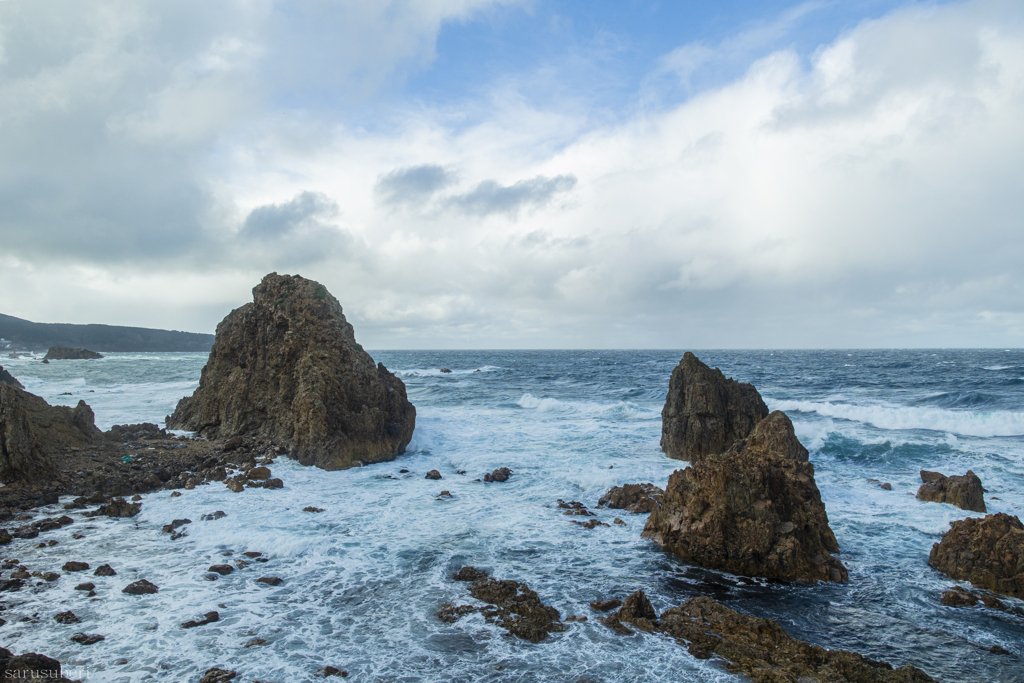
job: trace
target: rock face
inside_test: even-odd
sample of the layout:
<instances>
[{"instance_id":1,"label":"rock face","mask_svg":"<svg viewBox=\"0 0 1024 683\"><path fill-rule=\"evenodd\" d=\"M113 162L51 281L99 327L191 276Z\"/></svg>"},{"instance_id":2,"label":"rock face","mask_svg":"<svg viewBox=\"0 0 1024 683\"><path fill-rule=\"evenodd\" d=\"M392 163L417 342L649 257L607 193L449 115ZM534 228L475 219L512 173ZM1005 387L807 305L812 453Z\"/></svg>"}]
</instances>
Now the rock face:
<instances>
[{"instance_id":1,"label":"rock face","mask_svg":"<svg viewBox=\"0 0 1024 683\"><path fill-rule=\"evenodd\" d=\"M710 368L688 351L672 373L666 403L662 412L662 430L661 447L669 457L693 462L704 456L725 451L738 439L746 438L758 422L768 415L767 407L754 387L725 377L720 370Z\"/></svg>"},{"instance_id":2,"label":"rock face","mask_svg":"<svg viewBox=\"0 0 1024 683\"><path fill-rule=\"evenodd\" d=\"M673 472L666 488L662 507L653 511L642 534L683 559L700 565L740 574L792 581L799 580L842 582L848 579L847 569L831 554L840 551L814 479L814 469L793 431L792 423L784 413L776 410L758 424L748 438L736 442L728 452L704 455L687 468Z\"/></svg>"},{"instance_id":3,"label":"rock face","mask_svg":"<svg viewBox=\"0 0 1024 683\"><path fill-rule=\"evenodd\" d=\"M319 283L296 276L269 274L253 290L253 301L232 312L218 325L216 340L194 396L183 398L167 421L169 428L188 429L210 437L258 436L289 442L289 456L302 463L332 470L391 459L405 450L415 427L415 408L409 403L404 384L360 347L338 301Z\"/></svg>"},{"instance_id":4,"label":"rock face","mask_svg":"<svg viewBox=\"0 0 1024 683\"><path fill-rule=\"evenodd\" d=\"M920 500L952 504L962 509L983 513L987 512L983 497L984 490L980 479L970 469L965 475L947 477L941 473L922 470L920 474L923 483L917 493L916 498Z\"/></svg>"},{"instance_id":5,"label":"rock face","mask_svg":"<svg viewBox=\"0 0 1024 683\"><path fill-rule=\"evenodd\" d=\"M934 544L930 553L929 564L954 579L970 581L975 586L1018 598L1024 598L1024 526L1018 518L1001 512L981 519L971 518L955 521L939 543Z\"/></svg>"},{"instance_id":6,"label":"rock face","mask_svg":"<svg viewBox=\"0 0 1024 683\"><path fill-rule=\"evenodd\" d=\"M0 384L6 384L20 389L24 389L24 387L20 382L1 366L0 367Z\"/></svg>"},{"instance_id":7,"label":"rock face","mask_svg":"<svg viewBox=\"0 0 1024 683\"><path fill-rule=\"evenodd\" d=\"M8 384L0 383L0 480L8 484L15 481L34 486L47 485L55 475L54 461L65 447L79 447L93 444L102 439L102 433L95 427L92 409L83 400L74 408L49 406L43 399Z\"/></svg>"},{"instance_id":8,"label":"rock face","mask_svg":"<svg viewBox=\"0 0 1024 683\"><path fill-rule=\"evenodd\" d=\"M53 346L49 348L44 360L63 360L86 359L100 359L104 357L101 354L87 349L79 348L70 348L57 346Z\"/></svg>"},{"instance_id":9,"label":"rock face","mask_svg":"<svg viewBox=\"0 0 1024 683\"><path fill-rule=\"evenodd\" d=\"M908 665L895 669L887 663L868 659L858 654L840 650L829 650L800 641L788 635L773 619L763 619L738 613L705 596L701 595L663 613L656 628L687 645L689 652L698 658L706 659L716 655L729 661L728 670L734 673L745 673L756 683L776 683L802 681L825 683L926 683L934 680L919 669Z\"/></svg>"}]
</instances>

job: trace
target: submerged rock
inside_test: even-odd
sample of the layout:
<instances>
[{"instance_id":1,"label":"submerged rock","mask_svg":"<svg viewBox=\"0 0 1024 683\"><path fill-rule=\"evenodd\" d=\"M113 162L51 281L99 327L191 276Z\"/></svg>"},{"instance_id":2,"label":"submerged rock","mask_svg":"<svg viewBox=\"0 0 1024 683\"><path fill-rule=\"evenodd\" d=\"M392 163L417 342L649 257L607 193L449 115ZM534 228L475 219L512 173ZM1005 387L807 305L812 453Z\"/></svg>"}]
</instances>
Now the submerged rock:
<instances>
[{"instance_id":1,"label":"submerged rock","mask_svg":"<svg viewBox=\"0 0 1024 683\"><path fill-rule=\"evenodd\" d=\"M74 348L55 346L50 347L43 360L103 359L103 355L99 353L83 348Z\"/></svg>"},{"instance_id":2,"label":"submerged rock","mask_svg":"<svg viewBox=\"0 0 1024 683\"><path fill-rule=\"evenodd\" d=\"M302 463L332 470L391 459L404 451L411 438L415 423L415 408L409 403L403 382L371 358L355 340L353 329L343 314L341 305L321 284L299 277L270 273L253 291L253 302L234 310L218 325L215 343L195 394L180 401L174 413L166 419L168 427L194 431L207 436L231 437L241 435L266 437L291 444L288 455Z\"/></svg>"},{"instance_id":3,"label":"submerged rock","mask_svg":"<svg viewBox=\"0 0 1024 683\"><path fill-rule=\"evenodd\" d=\"M661 448L670 457L694 462L704 456L725 451L738 439L746 438L760 421L768 415L768 409L753 385L726 378L720 370L709 368L691 352L687 352L672 373L666 402L662 412L662 429Z\"/></svg>"},{"instance_id":4,"label":"submerged rock","mask_svg":"<svg viewBox=\"0 0 1024 683\"><path fill-rule=\"evenodd\" d=\"M653 511L642 534L673 553L695 564L745 575L792 581L801 580L843 582L849 577L843 564L831 555L840 549L828 522L826 511L814 479L814 468L795 435L790 419L778 410L757 424L753 432L724 453L703 455L689 467L671 474L662 507Z\"/></svg>"},{"instance_id":5,"label":"submerged rock","mask_svg":"<svg viewBox=\"0 0 1024 683\"><path fill-rule=\"evenodd\" d=\"M969 518L952 522L950 530L945 533L940 542L933 545L929 558L929 564L954 579L970 581L974 586L1018 598L1024 598L1024 527L1018 517L996 512L983 518Z\"/></svg>"},{"instance_id":6,"label":"submerged rock","mask_svg":"<svg viewBox=\"0 0 1024 683\"><path fill-rule=\"evenodd\" d=\"M970 469L965 475L948 477L940 473L921 470L920 475L923 482L916 495L918 500L953 504L962 509L983 513L987 512L983 497L984 489L981 481Z\"/></svg>"}]
</instances>

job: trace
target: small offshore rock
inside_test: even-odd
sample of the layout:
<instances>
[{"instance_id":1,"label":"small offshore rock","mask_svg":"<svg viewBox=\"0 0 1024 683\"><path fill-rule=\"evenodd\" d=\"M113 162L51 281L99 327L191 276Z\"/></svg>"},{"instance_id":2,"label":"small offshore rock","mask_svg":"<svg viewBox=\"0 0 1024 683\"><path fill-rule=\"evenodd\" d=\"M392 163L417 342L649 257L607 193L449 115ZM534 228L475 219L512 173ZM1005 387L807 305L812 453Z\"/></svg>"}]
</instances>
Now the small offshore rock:
<instances>
[{"instance_id":1,"label":"small offshore rock","mask_svg":"<svg viewBox=\"0 0 1024 683\"><path fill-rule=\"evenodd\" d=\"M446 623L454 623L467 614L474 613L480 609L470 605L461 605L457 606L447 602L442 604L437 613L439 620Z\"/></svg>"},{"instance_id":2,"label":"small offshore rock","mask_svg":"<svg viewBox=\"0 0 1024 683\"><path fill-rule=\"evenodd\" d=\"M262 556L262 552L252 551L247 551L242 553L243 555L252 559L258 558Z\"/></svg>"},{"instance_id":3,"label":"small offshore rock","mask_svg":"<svg viewBox=\"0 0 1024 683\"><path fill-rule=\"evenodd\" d=\"M192 523L192 519L184 518L182 519L177 519L173 520L170 524L163 525L162 530L163 533L173 533L177 529L185 525Z\"/></svg>"},{"instance_id":4,"label":"small offshore rock","mask_svg":"<svg viewBox=\"0 0 1024 683\"><path fill-rule=\"evenodd\" d=\"M338 676L343 678L348 676L348 672L332 666L326 666L316 672L317 676L321 677Z\"/></svg>"},{"instance_id":5,"label":"small offshore rock","mask_svg":"<svg viewBox=\"0 0 1024 683\"><path fill-rule=\"evenodd\" d=\"M215 622L219 621L219 613L216 611L210 611L204 615L200 620L190 620L181 624L181 627L186 629L193 628Z\"/></svg>"},{"instance_id":6,"label":"small offshore rock","mask_svg":"<svg viewBox=\"0 0 1024 683\"><path fill-rule=\"evenodd\" d=\"M621 607L623 603L621 600L615 599L610 600L596 601L590 603L591 608L597 611L606 612Z\"/></svg>"},{"instance_id":7,"label":"small offshore rock","mask_svg":"<svg viewBox=\"0 0 1024 683\"><path fill-rule=\"evenodd\" d=\"M219 574L222 576L226 576L234 571L234 567L230 565L226 564L216 564L209 567L207 571Z\"/></svg>"},{"instance_id":8,"label":"small offshore rock","mask_svg":"<svg viewBox=\"0 0 1024 683\"><path fill-rule=\"evenodd\" d=\"M170 495L171 498L179 497L182 495L180 491L173 491Z\"/></svg>"},{"instance_id":9,"label":"small offshore rock","mask_svg":"<svg viewBox=\"0 0 1024 683\"><path fill-rule=\"evenodd\" d=\"M981 480L969 469L965 475L947 477L940 473L921 470L920 475L923 482L916 495L918 500L953 504L965 510L983 513L987 512L983 496L984 489Z\"/></svg>"},{"instance_id":10,"label":"small offshore rock","mask_svg":"<svg viewBox=\"0 0 1024 683\"><path fill-rule=\"evenodd\" d=\"M439 471L435 469L428 472L425 477L426 479L435 480L439 480L443 478Z\"/></svg>"},{"instance_id":11,"label":"small offshore rock","mask_svg":"<svg viewBox=\"0 0 1024 683\"><path fill-rule=\"evenodd\" d=\"M198 683L227 683L233 680L237 677L237 672L232 670L227 670L214 667L207 670L200 679Z\"/></svg>"},{"instance_id":12,"label":"small offshore rock","mask_svg":"<svg viewBox=\"0 0 1024 683\"><path fill-rule=\"evenodd\" d=\"M90 591L94 590L95 586L92 582L85 582L75 586L75 590L84 591Z\"/></svg>"},{"instance_id":13,"label":"small offshore rock","mask_svg":"<svg viewBox=\"0 0 1024 683\"><path fill-rule=\"evenodd\" d=\"M487 474L485 474L483 478L484 482L495 482L502 483L507 481L512 473L510 469L506 467L502 467Z\"/></svg>"},{"instance_id":14,"label":"small offshore rock","mask_svg":"<svg viewBox=\"0 0 1024 683\"><path fill-rule=\"evenodd\" d=\"M67 625L70 624L78 623L82 620L70 610L56 614L54 618L58 623Z\"/></svg>"},{"instance_id":15,"label":"small offshore rock","mask_svg":"<svg viewBox=\"0 0 1024 683\"><path fill-rule=\"evenodd\" d=\"M46 572L42 574L42 578L47 582L51 582L55 581L60 578L60 574L55 572Z\"/></svg>"},{"instance_id":16,"label":"small offshore rock","mask_svg":"<svg viewBox=\"0 0 1024 683\"><path fill-rule=\"evenodd\" d=\"M91 645L106 639L103 635L93 634L78 633L73 635L72 635L70 639L75 642L82 645Z\"/></svg>"},{"instance_id":17,"label":"small offshore rock","mask_svg":"<svg viewBox=\"0 0 1024 683\"><path fill-rule=\"evenodd\" d=\"M257 583L260 583L271 586L278 586L283 583L283 579L276 577L262 577L257 579Z\"/></svg>"},{"instance_id":18,"label":"small offshore rock","mask_svg":"<svg viewBox=\"0 0 1024 683\"><path fill-rule=\"evenodd\" d=\"M588 621L588 617L580 615L573 615L565 618L563 621L566 622L584 622Z\"/></svg>"},{"instance_id":19,"label":"small offshore rock","mask_svg":"<svg viewBox=\"0 0 1024 683\"><path fill-rule=\"evenodd\" d=\"M880 483L880 488L884 490L891 491L892 487L891 483L886 482L881 484Z\"/></svg>"},{"instance_id":20,"label":"small offshore rock","mask_svg":"<svg viewBox=\"0 0 1024 683\"><path fill-rule=\"evenodd\" d=\"M68 572L76 572L88 570L90 567L88 563L76 561L68 561L63 565L62 570Z\"/></svg>"},{"instance_id":21,"label":"small offshore rock","mask_svg":"<svg viewBox=\"0 0 1024 683\"><path fill-rule=\"evenodd\" d=\"M202 515L201 518L202 521L211 521L218 520L222 518L226 517L226 512L218 510L212 513Z\"/></svg>"},{"instance_id":22,"label":"small offshore rock","mask_svg":"<svg viewBox=\"0 0 1024 683\"><path fill-rule=\"evenodd\" d=\"M134 595L153 594L158 592L159 590L157 586L145 579L141 579L126 586L122 591L124 593Z\"/></svg>"},{"instance_id":23,"label":"small offshore rock","mask_svg":"<svg viewBox=\"0 0 1024 683\"><path fill-rule=\"evenodd\" d=\"M265 645L269 642L265 639L261 638L253 638L242 647L247 648Z\"/></svg>"},{"instance_id":24,"label":"small offshore rock","mask_svg":"<svg viewBox=\"0 0 1024 683\"><path fill-rule=\"evenodd\" d=\"M305 512L316 513L320 513L324 511L324 509L319 507L311 506L307 506L301 511Z\"/></svg>"},{"instance_id":25,"label":"small offshore rock","mask_svg":"<svg viewBox=\"0 0 1024 683\"><path fill-rule=\"evenodd\" d=\"M614 487L598 500L598 505L616 509L624 509L629 512L636 514L648 513L660 507L664 497L664 490L650 483L638 483Z\"/></svg>"},{"instance_id":26,"label":"small offshore rock","mask_svg":"<svg viewBox=\"0 0 1024 683\"><path fill-rule=\"evenodd\" d=\"M983 518L969 518L952 522L950 530L945 533L940 542L933 545L929 558L929 564L954 579L970 581L974 586L1018 598L1024 598L1024 527L1018 517L996 512Z\"/></svg>"}]
</instances>

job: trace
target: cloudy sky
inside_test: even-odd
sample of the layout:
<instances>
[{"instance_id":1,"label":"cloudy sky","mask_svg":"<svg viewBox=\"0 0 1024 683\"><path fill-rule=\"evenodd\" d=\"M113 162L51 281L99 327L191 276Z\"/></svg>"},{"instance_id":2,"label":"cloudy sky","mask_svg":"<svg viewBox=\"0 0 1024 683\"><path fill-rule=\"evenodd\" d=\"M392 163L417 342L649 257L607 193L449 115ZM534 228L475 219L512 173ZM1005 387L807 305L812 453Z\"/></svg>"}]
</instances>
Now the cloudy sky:
<instances>
[{"instance_id":1,"label":"cloudy sky","mask_svg":"<svg viewBox=\"0 0 1024 683\"><path fill-rule=\"evenodd\" d=\"M1024 5L1019 0L921 3L873 0L791 2L628 0L174 0L0 0L0 312L38 321L124 324L211 332L225 313L251 299L250 290L266 272L298 273L324 283L341 301L360 341L370 348L735 347L1024 346Z\"/></svg>"}]
</instances>

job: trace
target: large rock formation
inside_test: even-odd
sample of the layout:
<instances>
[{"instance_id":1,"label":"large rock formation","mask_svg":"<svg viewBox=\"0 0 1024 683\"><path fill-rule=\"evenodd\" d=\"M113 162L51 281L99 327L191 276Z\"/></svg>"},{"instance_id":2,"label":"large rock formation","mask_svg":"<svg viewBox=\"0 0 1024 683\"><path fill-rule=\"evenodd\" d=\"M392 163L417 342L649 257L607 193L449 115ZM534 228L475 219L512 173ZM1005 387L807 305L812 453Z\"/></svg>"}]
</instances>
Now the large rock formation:
<instances>
[{"instance_id":1,"label":"large rock formation","mask_svg":"<svg viewBox=\"0 0 1024 683\"><path fill-rule=\"evenodd\" d=\"M840 551L814 479L814 468L794 435L792 424L785 414L777 410L759 423L749 438L739 441L726 453L706 455L684 470L678 470L670 476L661 508L654 510L642 533L672 553L700 565L746 575L785 580L815 580L839 582L847 580L847 569L830 554Z\"/></svg>"},{"instance_id":2,"label":"large rock formation","mask_svg":"<svg viewBox=\"0 0 1024 683\"><path fill-rule=\"evenodd\" d=\"M293 444L289 455L306 465L316 465L325 469L343 469L357 464L388 460L403 452L413 433L416 409L409 403L404 384L381 364L376 364L357 342L337 300L319 283L296 276L271 274L253 289L253 302L231 312L218 326L214 345L195 394L180 401L173 415L167 418L167 427L194 431L203 435L225 437L248 435L282 440Z\"/></svg>"},{"instance_id":3,"label":"large rock formation","mask_svg":"<svg viewBox=\"0 0 1024 683\"><path fill-rule=\"evenodd\" d=\"M962 509L983 513L987 512L983 497L984 489L981 481L970 469L965 475L948 477L938 472L932 472L923 470L919 472L923 483L915 497L920 500L952 504Z\"/></svg>"},{"instance_id":4,"label":"large rock formation","mask_svg":"<svg viewBox=\"0 0 1024 683\"><path fill-rule=\"evenodd\" d=\"M1018 517L998 513L982 518L969 518L952 522L950 527L939 543L934 544L930 553L929 564L954 579L970 581L975 586L1015 597L1024 599L1024 527Z\"/></svg>"},{"instance_id":5,"label":"large rock formation","mask_svg":"<svg viewBox=\"0 0 1024 683\"><path fill-rule=\"evenodd\" d=\"M662 413L663 421L661 447L669 457L693 462L703 456L726 451L736 440L747 437L758 422L768 415L768 409L753 385L726 378L720 370L709 368L691 352L687 352L672 373L667 398Z\"/></svg>"},{"instance_id":6,"label":"large rock formation","mask_svg":"<svg viewBox=\"0 0 1024 683\"><path fill-rule=\"evenodd\" d=\"M55 460L65 447L80 447L102 441L102 433L95 427L93 411L83 400L75 408L50 406L42 398L0 382L0 480L7 484L18 482L33 486L48 485L55 476Z\"/></svg>"},{"instance_id":7,"label":"large rock formation","mask_svg":"<svg viewBox=\"0 0 1024 683\"><path fill-rule=\"evenodd\" d=\"M101 354L84 348L70 348L57 346L53 346L49 348L44 360L63 360L86 359L100 359L104 357Z\"/></svg>"},{"instance_id":8,"label":"large rock formation","mask_svg":"<svg viewBox=\"0 0 1024 683\"><path fill-rule=\"evenodd\" d=\"M24 387L20 382L1 366L0 367L0 384L6 384L20 389L24 389Z\"/></svg>"}]
</instances>

